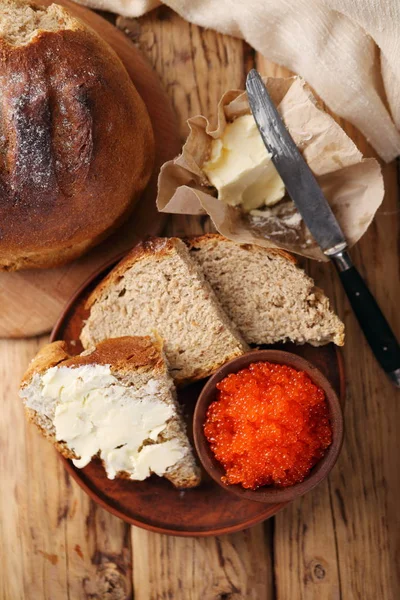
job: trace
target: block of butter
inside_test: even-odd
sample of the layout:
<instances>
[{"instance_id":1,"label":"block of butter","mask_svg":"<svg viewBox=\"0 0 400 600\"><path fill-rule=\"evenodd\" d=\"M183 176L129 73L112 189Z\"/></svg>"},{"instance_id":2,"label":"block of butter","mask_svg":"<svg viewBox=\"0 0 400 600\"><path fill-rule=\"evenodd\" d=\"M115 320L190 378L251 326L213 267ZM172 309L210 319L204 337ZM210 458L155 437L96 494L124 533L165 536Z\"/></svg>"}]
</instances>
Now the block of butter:
<instances>
[{"instance_id":1,"label":"block of butter","mask_svg":"<svg viewBox=\"0 0 400 600\"><path fill-rule=\"evenodd\" d=\"M202 168L211 184L217 189L219 199L227 204L240 207L245 213L266 206L272 206L281 200L285 193L285 187L271 160L271 156L266 149L257 128L255 121L251 115L242 115L232 122L227 124L221 136L212 141L210 159L204 163Z\"/></svg>"},{"instance_id":2,"label":"block of butter","mask_svg":"<svg viewBox=\"0 0 400 600\"><path fill-rule=\"evenodd\" d=\"M159 175L157 205L159 211L166 213L209 216L215 229L224 236L236 242L254 244L269 248L278 248L318 260L327 260L308 230L272 164L251 114L246 92L231 88L224 93L215 110L216 120L211 122L201 114L187 120L190 132L179 156L163 165ZM374 158L365 158L335 120L325 112L304 80L298 77L284 78L267 77L265 81L269 93L280 113L288 130L314 174L344 231L350 246L357 242L367 229L383 199L384 187L379 163Z\"/></svg>"}]
</instances>

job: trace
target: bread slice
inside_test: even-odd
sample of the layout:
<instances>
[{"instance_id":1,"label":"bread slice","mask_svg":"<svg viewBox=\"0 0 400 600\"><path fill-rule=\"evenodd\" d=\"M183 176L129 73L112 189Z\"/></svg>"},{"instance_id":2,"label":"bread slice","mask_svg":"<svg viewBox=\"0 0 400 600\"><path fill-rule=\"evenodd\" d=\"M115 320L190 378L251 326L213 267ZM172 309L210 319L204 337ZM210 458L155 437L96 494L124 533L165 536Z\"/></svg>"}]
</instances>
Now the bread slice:
<instances>
[{"instance_id":1,"label":"bread slice","mask_svg":"<svg viewBox=\"0 0 400 600\"><path fill-rule=\"evenodd\" d=\"M177 383L181 384L208 376L227 361L244 353L248 348L238 332L224 312L196 262L191 259L186 244L177 238L154 238L137 245L132 251L103 281L90 296L87 304L90 314L81 332L81 340L84 347L89 348L104 339L126 335L150 335L155 331L164 341L164 349L172 376Z\"/></svg>"},{"instance_id":2,"label":"bread slice","mask_svg":"<svg viewBox=\"0 0 400 600\"><path fill-rule=\"evenodd\" d=\"M213 288L219 301L228 315L236 325L244 338L250 344L270 344L282 341L290 341L301 344L308 343L317 346L333 342L340 346L344 344L344 325L329 307L329 301L322 291L315 286L313 280L297 267L295 259L289 254L283 251L266 249L258 246L236 243L217 234L209 234L188 240L191 255L201 267L205 276Z\"/></svg>"},{"instance_id":3,"label":"bread slice","mask_svg":"<svg viewBox=\"0 0 400 600\"><path fill-rule=\"evenodd\" d=\"M73 459L78 467L83 467L93 456L100 455L109 478L120 477L143 480L153 472L162 475L179 488L190 488L200 484L200 471L196 464L180 412L172 379L169 375L159 342L154 342L148 337L123 337L102 342L93 350L77 356L68 356L65 342L55 342L44 347L31 363L21 383L20 395L24 402L27 416L66 458ZM62 438L67 431L68 440Z\"/></svg>"},{"instance_id":4,"label":"bread slice","mask_svg":"<svg viewBox=\"0 0 400 600\"><path fill-rule=\"evenodd\" d=\"M44 32L57 32L63 30L72 30L76 29L76 19L62 7L56 4L52 4L48 7L42 6L28 2L28 0L1 0L0 37L10 45L21 46L29 43L37 36Z\"/></svg>"}]
</instances>

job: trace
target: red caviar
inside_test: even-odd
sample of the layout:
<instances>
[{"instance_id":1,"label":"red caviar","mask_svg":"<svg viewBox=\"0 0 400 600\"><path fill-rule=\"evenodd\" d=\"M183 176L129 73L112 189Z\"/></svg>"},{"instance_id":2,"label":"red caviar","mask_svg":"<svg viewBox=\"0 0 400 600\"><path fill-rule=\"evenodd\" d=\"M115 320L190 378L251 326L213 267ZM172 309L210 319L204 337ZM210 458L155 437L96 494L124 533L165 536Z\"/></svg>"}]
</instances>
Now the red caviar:
<instances>
[{"instance_id":1,"label":"red caviar","mask_svg":"<svg viewBox=\"0 0 400 600\"><path fill-rule=\"evenodd\" d=\"M265 362L257 362L235 374L228 375L217 386L218 399L209 405L204 429L205 435L217 460L222 464L226 472L223 481L229 484L241 484L244 488L253 489L266 485L285 487L303 481L311 469L321 458L333 439L329 418L329 411L324 391L315 385L306 373L288 366Z\"/></svg>"}]
</instances>

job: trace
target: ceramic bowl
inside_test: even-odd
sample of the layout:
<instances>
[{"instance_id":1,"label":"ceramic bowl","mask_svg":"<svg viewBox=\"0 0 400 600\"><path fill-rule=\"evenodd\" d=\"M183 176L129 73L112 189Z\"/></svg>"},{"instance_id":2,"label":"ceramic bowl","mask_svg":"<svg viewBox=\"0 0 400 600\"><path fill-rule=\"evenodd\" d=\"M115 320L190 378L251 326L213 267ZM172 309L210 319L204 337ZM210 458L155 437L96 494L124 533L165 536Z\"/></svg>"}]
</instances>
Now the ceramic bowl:
<instances>
[{"instance_id":1,"label":"ceramic bowl","mask_svg":"<svg viewBox=\"0 0 400 600\"><path fill-rule=\"evenodd\" d=\"M343 421L342 412L339 400L335 392L326 378L314 365L294 353L272 350L256 350L234 359L222 366L209 380L204 387L200 395L195 408L193 424L195 446L202 465L213 480L226 490L232 493L247 499L265 503L277 503L291 501L311 490L328 476L338 457L343 442ZM312 469L303 482L284 488L272 486L263 486L255 490L246 489L239 485L227 485L221 479L225 473L221 464L216 460L204 433L204 425L208 407L216 398L217 390L215 385L227 376L247 367L253 362L265 361L287 365L306 372L314 383L324 390L330 414L330 421L332 429L332 442L321 459Z\"/></svg>"}]
</instances>

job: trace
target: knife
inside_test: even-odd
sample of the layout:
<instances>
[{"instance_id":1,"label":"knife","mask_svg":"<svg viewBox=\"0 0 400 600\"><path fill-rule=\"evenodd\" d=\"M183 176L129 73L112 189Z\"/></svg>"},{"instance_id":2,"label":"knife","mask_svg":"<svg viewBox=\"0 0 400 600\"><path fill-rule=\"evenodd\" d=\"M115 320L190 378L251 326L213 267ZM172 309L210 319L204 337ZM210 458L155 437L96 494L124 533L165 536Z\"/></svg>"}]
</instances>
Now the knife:
<instances>
[{"instance_id":1,"label":"knife","mask_svg":"<svg viewBox=\"0 0 400 600\"><path fill-rule=\"evenodd\" d=\"M373 296L352 262L347 250L348 245L341 228L311 170L299 151L271 99L259 73L253 68L247 76L246 87L250 107L265 146L272 157L272 161L283 181L289 195L293 201L312 235L324 254L331 259L336 268L351 305L366 338L378 362L394 384L400 388L400 347L396 338Z\"/></svg>"}]
</instances>

